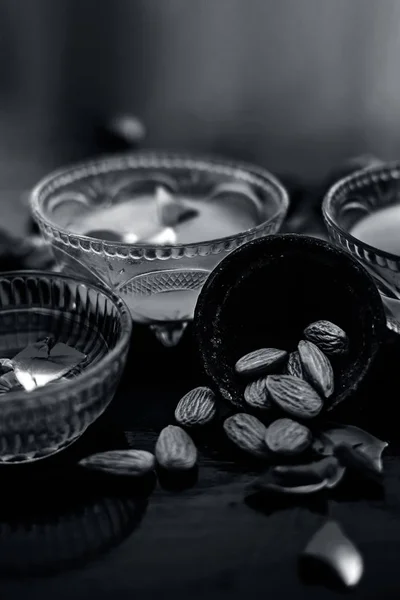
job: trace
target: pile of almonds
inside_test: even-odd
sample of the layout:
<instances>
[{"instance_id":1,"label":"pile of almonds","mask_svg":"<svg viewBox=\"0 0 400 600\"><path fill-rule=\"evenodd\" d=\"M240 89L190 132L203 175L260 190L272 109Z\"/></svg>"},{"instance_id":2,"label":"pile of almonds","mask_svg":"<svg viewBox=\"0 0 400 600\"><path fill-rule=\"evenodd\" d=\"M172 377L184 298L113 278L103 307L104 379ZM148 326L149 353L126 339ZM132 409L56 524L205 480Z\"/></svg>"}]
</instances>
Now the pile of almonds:
<instances>
[{"instance_id":1,"label":"pile of almonds","mask_svg":"<svg viewBox=\"0 0 400 600\"><path fill-rule=\"evenodd\" d=\"M349 343L346 333L339 327L328 321L318 321L307 326L303 333L304 339L300 340L297 350L289 354L284 350L273 348L258 349L240 358L235 365L236 374L248 380L244 393L244 400L249 408L268 413L274 411L283 415L275 420L267 428L259 419L246 413L240 413L228 418L224 424L225 431L229 438L243 450L257 456L299 455L307 450L314 441L312 433L305 423L318 416L324 406L334 392L334 371L328 356L336 356L344 354L348 351Z\"/></svg>"},{"instance_id":2,"label":"pile of almonds","mask_svg":"<svg viewBox=\"0 0 400 600\"><path fill-rule=\"evenodd\" d=\"M243 411L226 418L223 423L223 429L229 440L244 452L266 463L266 472L250 485L252 491L264 493L305 494L335 487L342 479L347 469L355 471L380 484L383 470L381 456L387 444L365 431L353 426L337 425L323 428L320 423L317 432L310 429L310 421L317 417L334 392L335 383L332 359L348 352L349 341L345 331L329 321L318 321L306 327L296 351L289 353L283 349L265 348L251 352L237 361L235 368L237 375L245 381L244 404L250 412L256 411L260 418ZM83 459L80 466L113 475L140 476L159 468L176 473L191 471L197 462L197 449L186 429L202 427L214 421L217 415L217 402L215 394L209 387L200 386L186 393L177 404L174 417L178 425L169 425L161 431L155 445L154 454L143 450L117 450L96 454ZM315 559L329 566L347 587L356 585L362 576L363 562L360 553L335 522L328 521L312 538L302 554L303 559ZM342 550L351 560L344 561L341 556Z\"/></svg>"},{"instance_id":3,"label":"pile of almonds","mask_svg":"<svg viewBox=\"0 0 400 600\"><path fill-rule=\"evenodd\" d=\"M336 356L344 354L348 351L349 341L345 331L328 321L318 321L306 327L296 351L289 353L282 349L268 348L256 350L240 358L235 365L236 374L248 380L244 393L244 399L247 406L265 414L279 414L267 427L259 418L244 412L233 415L224 421L224 429L230 440L246 452L261 458L266 458L276 463L283 457L297 456L306 452L315 443L321 445L321 439L316 440L306 423L311 419L317 417L334 391L334 371L328 356ZM310 463L306 466L277 466L273 472L276 481L269 482L269 490L279 491L304 492L304 486L310 483L308 479L312 480L312 491L336 482L337 459L330 457L314 463ZM299 485L284 485L294 479Z\"/></svg>"},{"instance_id":4,"label":"pile of almonds","mask_svg":"<svg viewBox=\"0 0 400 600\"><path fill-rule=\"evenodd\" d=\"M260 418L246 412L240 412L226 418L223 423L223 430L230 441L247 454L265 461L272 468L254 484L255 490L295 494L312 493L324 488L332 488L340 482L347 468L359 470L378 481L382 471L381 454L387 444L355 427L336 427L315 433L309 427L309 422L318 415L334 391L334 375L331 358L348 352L349 341L345 331L329 321L317 321L306 328L295 352L289 353L284 350L268 348L254 351L238 360L235 366L238 377L248 379L244 394L244 403L251 411L258 410ZM142 450L116 450L93 455L82 460L81 466L110 474L141 475L154 470L157 465L163 469L177 473L191 470L197 464L197 449L187 429L200 427L211 423L217 417L217 398L210 388L202 386L191 390L181 398L175 410L176 425L169 425L160 432L153 453Z\"/></svg>"}]
</instances>

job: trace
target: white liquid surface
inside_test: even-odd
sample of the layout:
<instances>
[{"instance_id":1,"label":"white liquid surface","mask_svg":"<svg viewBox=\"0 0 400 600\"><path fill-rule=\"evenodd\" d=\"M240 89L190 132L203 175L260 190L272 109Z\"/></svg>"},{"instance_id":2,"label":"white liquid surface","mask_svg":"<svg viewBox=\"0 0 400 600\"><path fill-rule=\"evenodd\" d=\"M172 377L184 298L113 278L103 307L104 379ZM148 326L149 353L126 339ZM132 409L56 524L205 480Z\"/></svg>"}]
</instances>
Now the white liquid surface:
<instances>
[{"instance_id":1,"label":"white liquid surface","mask_svg":"<svg viewBox=\"0 0 400 600\"><path fill-rule=\"evenodd\" d=\"M192 319L196 303L200 290L174 290L148 296L139 297L134 295L123 295L123 298L134 315L136 321L147 323L150 322L181 321Z\"/></svg>"},{"instance_id":2,"label":"white liquid surface","mask_svg":"<svg viewBox=\"0 0 400 600\"><path fill-rule=\"evenodd\" d=\"M377 211L360 220L350 231L353 236L363 242L379 250L385 251L395 255L400 256L400 205L394 205ZM377 278L376 282L380 289L383 302L388 316L392 317L397 323L395 326L396 331L400 334L400 302L396 297L400 286L399 275L393 271L375 266L376 276L380 276L388 285L393 291L393 297L387 296L385 286L383 286Z\"/></svg>"},{"instance_id":3,"label":"white liquid surface","mask_svg":"<svg viewBox=\"0 0 400 600\"><path fill-rule=\"evenodd\" d=\"M381 209L360 220L350 231L351 235L363 242L378 249L400 256L400 204Z\"/></svg>"},{"instance_id":4,"label":"white liquid surface","mask_svg":"<svg viewBox=\"0 0 400 600\"><path fill-rule=\"evenodd\" d=\"M254 213L254 209L245 200L240 202L230 202L226 200L208 200L185 198L182 200L187 208L192 208L198 212L196 217L175 226L176 243L195 243L219 238L236 234L254 227L257 223ZM71 214L71 220L68 224L68 228L76 234L86 234L91 231L111 231L123 236L133 234L140 239L148 239L158 228L158 219L157 206L153 197L149 196L139 196L128 201L105 208L101 208L88 212L86 205L80 214Z\"/></svg>"}]
</instances>

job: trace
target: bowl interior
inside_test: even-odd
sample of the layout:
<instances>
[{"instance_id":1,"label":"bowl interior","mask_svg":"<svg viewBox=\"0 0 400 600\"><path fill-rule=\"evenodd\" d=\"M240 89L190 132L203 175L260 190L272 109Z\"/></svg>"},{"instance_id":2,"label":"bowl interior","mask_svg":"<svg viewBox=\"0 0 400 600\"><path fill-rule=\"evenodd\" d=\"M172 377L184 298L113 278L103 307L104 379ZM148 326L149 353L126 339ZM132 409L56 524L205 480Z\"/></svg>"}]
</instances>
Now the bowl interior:
<instances>
[{"instance_id":1,"label":"bowl interior","mask_svg":"<svg viewBox=\"0 0 400 600\"><path fill-rule=\"evenodd\" d=\"M243 187L245 196L248 192L254 200L250 204L250 211L255 212L254 223L245 226L243 230L255 227L287 212L288 200L286 192L274 177L268 173L250 166L208 159L166 154L141 153L136 155L130 155L96 160L71 167L62 171L52 174L37 186L32 195L32 205L34 216L39 220L44 220L59 229L78 236L104 240L112 244L122 242L117 232L102 231L103 225L88 231L82 231L81 220L100 209L131 201L140 196L154 197L158 187L163 186L169 193L195 198L209 198L210 202L218 200L231 202L235 194L229 186L233 183Z\"/></svg>"},{"instance_id":2,"label":"bowl interior","mask_svg":"<svg viewBox=\"0 0 400 600\"><path fill-rule=\"evenodd\" d=\"M323 214L328 223L337 227L345 234L351 234L351 230L361 220L377 210L400 204L400 166L396 163L365 169L350 175L333 185L328 192L323 202Z\"/></svg>"},{"instance_id":3,"label":"bowl interior","mask_svg":"<svg viewBox=\"0 0 400 600\"><path fill-rule=\"evenodd\" d=\"M0 274L0 358L12 358L28 345L48 336L53 336L56 342L61 342L85 354L86 358L64 377L72 378L103 359L119 342L123 333L121 316L117 307L107 295L94 287L55 275L21 273L13 274Z\"/></svg>"},{"instance_id":4,"label":"bowl interior","mask_svg":"<svg viewBox=\"0 0 400 600\"><path fill-rule=\"evenodd\" d=\"M385 322L381 300L372 280L358 263L345 253L320 240L288 234L272 236L246 244L227 257L211 275L200 294L195 317L198 341L206 371L225 398L238 405L243 403L244 382L234 373L235 362L243 355L258 348L272 347L295 350L305 328L309 323L321 319L330 320L344 329L350 338L350 350L346 358L335 361L335 390L331 406L341 401L355 388L366 373L377 350Z\"/></svg>"}]
</instances>

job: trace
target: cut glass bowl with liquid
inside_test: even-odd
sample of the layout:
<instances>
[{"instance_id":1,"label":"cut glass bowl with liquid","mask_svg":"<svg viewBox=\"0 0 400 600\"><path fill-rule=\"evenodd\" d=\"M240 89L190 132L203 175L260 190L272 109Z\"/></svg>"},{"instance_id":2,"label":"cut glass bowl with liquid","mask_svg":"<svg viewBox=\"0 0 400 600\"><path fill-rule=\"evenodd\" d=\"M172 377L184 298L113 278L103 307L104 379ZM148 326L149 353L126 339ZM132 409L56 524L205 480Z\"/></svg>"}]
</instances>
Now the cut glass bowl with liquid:
<instances>
[{"instance_id":1,"label":"cut glass bowl with liquid","mask_svg":"<svg viewBox=\"0 0 400 600\"><path fill-rule=\"evenodd\" d=\"M354 256L373 277L382 297L386 312L388 329L400 335L400 162L394 162L371 167L356 172L338 181L328 192L323 202L323 215L331 241Z\"/></svg>"},{"instance_id":2,"label":"cut glass bowl with liquid","mask_svg":"<svg viewBox=\"0 0 400 600\"><path fill-rule=\"evenodd\" d=\"M212 269L231 251L250 240L278 231L287 213L289 201L284 187L268 171L247 165L221 160L166 153L147 152L93 160L51 174L36 186L31 197L32 212L45 239L50 243L61 270L98 281L108 286L125 300L135 322L149 325L163 344L169 346L177 344L188 322L192 320L196 301L203 285ZM174 223L166 222L159 228L156 222L160 207L159 198L174 211L178 206L178 215ZM203 226L199 228L196 219L201 215ZM155 209L151 208L155 198Z\"/></svg>"},{"instance_id":3,"label":"cut glass bowl with liquid","mask_svg":"<svg viewBox=\"0 0 400 600\"><path fill-rule=\"evenodd\" d=\"M129 346L132 322L128 310L119 297L88 282L53 273L28 271L0 273L0 358L13 359L21 350L50 336L58 343L63 344L82 353L84 358L76 367L66 373L63 377L29 391L19 385L0 395L0 464L28 462L49 456L63 449L79 438L84 432L104 411L112 399L123 371Z\"/></svg>"}]
</instances>

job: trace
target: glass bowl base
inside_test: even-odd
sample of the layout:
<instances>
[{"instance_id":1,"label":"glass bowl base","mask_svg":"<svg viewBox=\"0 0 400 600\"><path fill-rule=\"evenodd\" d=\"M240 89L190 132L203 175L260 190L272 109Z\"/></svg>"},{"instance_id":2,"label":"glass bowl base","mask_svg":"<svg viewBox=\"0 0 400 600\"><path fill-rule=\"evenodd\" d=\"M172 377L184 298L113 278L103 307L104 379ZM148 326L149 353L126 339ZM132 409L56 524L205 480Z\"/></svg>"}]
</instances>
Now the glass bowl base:
<instances>
[{"instance_id":1,"label":"glass bowl base","mask_svg":"<svg viewBox=\"0 0 400 600\"><path fill-rule=\"evenodd\" d=\"M385 310L387 321L387 326L390 331L396 334L400 335L400 300L389 298L380 292Z\"/></svg>"},{"instance_id":2,"label":"glass bowl base","mask_svg":"<svg viewBox=\"0 0 400 600\"><path fill-rule=\"evenodd\" d=\"M19 464L24 465L29 464L52 457L57 454L65 450L74 444L81 436L82 434L57 446L30 452L25 454L19 454L15 455L11 454L5 455L0 455L0 466L7 465L14 465Z\"/></svg>"}]
</instances>

